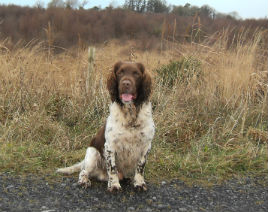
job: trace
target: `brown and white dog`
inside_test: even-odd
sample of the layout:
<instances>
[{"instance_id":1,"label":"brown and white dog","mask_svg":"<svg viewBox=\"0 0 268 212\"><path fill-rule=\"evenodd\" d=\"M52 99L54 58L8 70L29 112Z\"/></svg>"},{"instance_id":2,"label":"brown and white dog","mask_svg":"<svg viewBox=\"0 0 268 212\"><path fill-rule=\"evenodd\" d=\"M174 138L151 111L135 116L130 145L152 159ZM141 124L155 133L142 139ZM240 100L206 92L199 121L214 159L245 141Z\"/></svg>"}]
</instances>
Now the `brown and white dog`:
<instances>
[{"instance_id":1,"label":"brown and white dog","mask_svg":"<svg viewBox=\"0 0 268 212\"><path fill-rule=\"evenodd\" d=\"M151 78L146 72L143 64L139 63L123 62L117 62L107 81L107 87L109 91L112 102L110 106L110 113L104 126L99 130L97 134L92 140L86 152L85 159L81 162L70 167L57 169L57 172L70 174L80 170L78 183L86 188L91 185L89 178L96 178L102 181L108 181L108 191L114 191L121 189L119 181L124 178L128 178L134 176L134 187L140 190L147 190L144 178L144 170L147 155L151 148L151 142L155 132L155 128L152 116L152 110L149 98L151 91Z\"/></svg>"}]
</instances>

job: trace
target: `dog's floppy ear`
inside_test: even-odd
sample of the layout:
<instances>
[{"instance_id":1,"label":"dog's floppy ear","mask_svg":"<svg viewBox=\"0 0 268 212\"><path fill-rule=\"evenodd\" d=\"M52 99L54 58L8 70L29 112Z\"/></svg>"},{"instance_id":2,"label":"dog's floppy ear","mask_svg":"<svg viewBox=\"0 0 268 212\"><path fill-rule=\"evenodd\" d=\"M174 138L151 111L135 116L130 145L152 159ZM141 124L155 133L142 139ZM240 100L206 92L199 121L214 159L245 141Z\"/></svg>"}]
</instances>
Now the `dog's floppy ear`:
<instances>
[{"instance_id":1,"label":"dog's floppy ear","mask_svg":"<svg viewBox=\"0 0 268 212\"><path fill-rule=\"evenodd\" d=\"M137 65L141 72L143 73L142 78L141 84L138 90L138 97L136 102L138 103L136 104L141 104L149 99L151 93L152 87L152 81L150 76L145 70L145 68L143 64L141 63L137 63Z\"/></svg>"},{"instance_id":2,"label":"dog's floppy ear","mask_svg":"<svg viewBox=\"0 0 268 212\"><path fill-rule=\"evenodd\" d=\"M113 69L110 74L107 80L107 88L109 92L112 102L116 101L119 102L120 102L118 90L118 84L116 76L116 72L120 67L122 64L122 62L121 61L117 62L114 66Z\"/></svg>"},{"instance_id":3,"label":"dog's floppy ear","mask_svg":"<svg viewBox=\"0 0 268 212\"><path fill-rule=\"evenodd\" d=\"M141 63L137 63L137 65L140 71L143 73L145 72L145 68L143 64Z\"/></svg>"},{"instance_id":4,"label":"dog's floppy ear","mask_svg":"<svg viewBox=\"0 0 268 212\"><path fill-rule=\"evenodd\" d=\"M114 70L114 74L116 74L116 73L119 69L123 63L120 61L119 61L114 65L114 69L112 70Z\"/></svg>"}]
</instances>

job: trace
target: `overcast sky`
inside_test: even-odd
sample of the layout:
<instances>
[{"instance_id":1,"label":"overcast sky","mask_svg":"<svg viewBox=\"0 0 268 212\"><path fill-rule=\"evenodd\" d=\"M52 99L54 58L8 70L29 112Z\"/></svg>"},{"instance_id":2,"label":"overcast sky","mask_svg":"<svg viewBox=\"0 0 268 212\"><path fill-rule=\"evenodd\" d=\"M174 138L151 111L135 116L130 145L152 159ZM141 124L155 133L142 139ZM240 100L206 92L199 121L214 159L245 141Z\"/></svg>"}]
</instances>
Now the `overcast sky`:
<instances>
[{"instance_id":1,"label":"overcast sky","mask_svg":"<svg viewBox=\"0 0 268 212\"><path fill-rule=\"evenodd\" d=\"M176 5L184 5L189 2L192 5L201 6L206 4L216 9L216 11L224 13L229 13L235 11L243 18L261 18L268 17L268 0L166 0L167 4ZM87 7L100 6L103 8L107 6L111 3L115 6L122 5L126 0L88 0ZM0 0L0 4L11 4L33 6L36 2L36 0ZM50 0L40 0L46 6Z\"/></svg>"}]
</instances>

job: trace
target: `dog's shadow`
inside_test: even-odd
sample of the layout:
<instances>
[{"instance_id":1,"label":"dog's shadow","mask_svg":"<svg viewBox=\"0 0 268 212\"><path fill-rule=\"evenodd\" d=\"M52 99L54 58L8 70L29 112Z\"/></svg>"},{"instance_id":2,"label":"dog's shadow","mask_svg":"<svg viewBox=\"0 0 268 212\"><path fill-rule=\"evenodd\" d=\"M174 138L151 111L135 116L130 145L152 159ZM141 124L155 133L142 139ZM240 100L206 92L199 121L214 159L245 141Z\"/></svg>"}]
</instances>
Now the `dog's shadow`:
<instances>
[{"instance_id":1,"label":"dog's shadow","mask_svg":"<svg viewBox=\"0 0 268 212\"><path fill-rule=\"evenodd\" d=\"M122 189L121 192L128 191L135 191L135 189L133 185L133 181L129 178L125 178L121 180L120 179L120 184ZM97 189L99 188L106 191L107 189L107 182L101 181L99 181L95 179L91 179L92 184L91 187L92 189L97 188ZM89 187L88 189L90 189Z\"/></svg>"},{"instance_id":2,"label":"dog's shadow","mask_svg":"<svg viewBox=\"0 0 268 212\"><path fill-rule=\"evenodd\" d=\"M68 185L75 190L79 191L81 193L86 193L113 194L128 194L132 195L136 193L146 193L149 191L140 191L134 188L133 183L133 181L129 178L125 178L121 180L120 179L121 190L116 192L109 192L107 189L107 182L105 181L100 181L96 179L90 179L91 183L91 186L86 188L83 187L77 183L77 178L73 176L66 176L61 178L61 183ZM147 184L148 187L150 187L150 184Z\"/></svg>"}]
</instances>

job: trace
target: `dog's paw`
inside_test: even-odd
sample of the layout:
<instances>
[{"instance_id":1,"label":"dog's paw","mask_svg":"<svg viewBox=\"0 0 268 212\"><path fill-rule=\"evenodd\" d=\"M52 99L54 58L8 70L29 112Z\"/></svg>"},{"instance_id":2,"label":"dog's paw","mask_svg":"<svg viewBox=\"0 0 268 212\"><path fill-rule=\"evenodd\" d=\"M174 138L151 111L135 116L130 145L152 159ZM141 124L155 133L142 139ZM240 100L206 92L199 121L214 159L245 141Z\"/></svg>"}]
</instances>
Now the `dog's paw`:
<instances>
[{"instance_id":1,"label":"dog's paw","mask_svg":"<svg viewBox=\"0 0 268 212\"><path fill-rule=\"evenodd\" d=\"M134 188L138 191L147 191L147 187L145 183L143 183L139 185L138 184L134 184Z\"/></svg>"},{"instance_id":2,"label":"dog's paw","mask_svg":"<svg viewBox=\"0 0 268 212\"><path fill-rule=\"evenodd\" d=\"M91 184L90 180L86 179L88 180L79 180L78 183L81 187L85 189L91 186Z\"/></svg>"},{"instance_id":3,"label":"dog's paw","mask_svg":"<svg viewBox=\"0 0 268 212\"><path fill-rule=\"evenodd\" d=\"M111 185L109 188L108 186L108 191L112 193L121 191L121 187L120 184L115 184Z\"/></svg>"},{"instance_id":4,"label":"dog's paw","mask_svg":"<svg viewBox=\"0 0 268 212\"><path fill-rule=\"evenodd\" d=\"M90 180L89 180L87 175L84 170L82 170L79 175L79 177L78 184L82 187L86 189L87 188L91 186L91 184Z\"/></svg>"}]
</instances>

